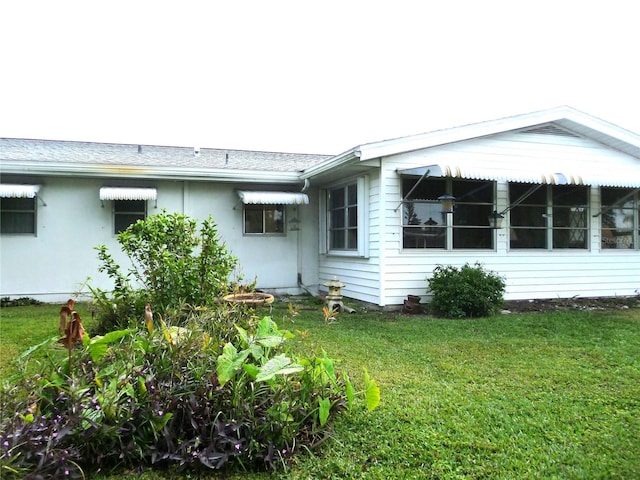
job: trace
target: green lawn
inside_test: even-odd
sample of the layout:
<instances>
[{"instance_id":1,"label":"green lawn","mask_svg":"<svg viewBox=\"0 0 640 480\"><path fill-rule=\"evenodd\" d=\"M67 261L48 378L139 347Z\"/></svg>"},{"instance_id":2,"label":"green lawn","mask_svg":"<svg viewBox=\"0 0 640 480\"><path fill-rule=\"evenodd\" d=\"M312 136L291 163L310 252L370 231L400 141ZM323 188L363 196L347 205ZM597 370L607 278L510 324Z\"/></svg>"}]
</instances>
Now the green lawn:
<instances>
[{"instance_id":1,"label":"green lawn","mask_svg":"<svg viewBox=\"0 0 640 480\"><path fill-rule=\"evenodd\" d=\"M354 411L341 417L330 440L312 455L300 456L286 471L274 475L279 478L435 478L503 478L524 479L555 478L637 478L640 474L640 310L554 312L550 314L518 314L473 320L443 320L417 316L411 317L373 311L339 315L335 323L325 324L320 305L304 302L293 320L287 317L286 304L278 303L271 314L280 325L299 333L292 346L299 351L326 351L330 357L341 359L341 365L358 381L364 365L379 384L383 402L375 412ZM12 358L26 348L56 333L58 306L4 308L0 312L0 375L5 378L14 371L9 365ZM155 472L138 477L149 480L166 478ZM82 314L89 327L91 314ZM195 478L187 474L168 478ZM264 473L253 478L272 478Z\"/></svg>"}]
</instances>

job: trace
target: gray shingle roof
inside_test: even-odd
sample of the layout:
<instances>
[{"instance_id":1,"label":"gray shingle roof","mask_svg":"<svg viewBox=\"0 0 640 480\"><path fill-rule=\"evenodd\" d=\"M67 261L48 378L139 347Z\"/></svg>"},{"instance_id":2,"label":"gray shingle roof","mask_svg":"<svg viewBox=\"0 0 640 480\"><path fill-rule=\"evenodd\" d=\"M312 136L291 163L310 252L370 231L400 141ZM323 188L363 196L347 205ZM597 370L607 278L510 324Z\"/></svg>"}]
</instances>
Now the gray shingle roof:
<instances>
[{"instance_id":1,"label":"gray shingle roof","mask_svg":"<svg viewBox=\"0 0 640 480\"><path fill-rule=\"evenodd\" d=\"M286 153L200 148L199 154L194 154L194 148L182 147L101 143L66 141L0 138L0 161L63 164L108 165L118 165L175 168L179 171L180 167L200 169L247 170L270 172L298 172L329 159L331 155Z\"/></svg>"}]
</instances>

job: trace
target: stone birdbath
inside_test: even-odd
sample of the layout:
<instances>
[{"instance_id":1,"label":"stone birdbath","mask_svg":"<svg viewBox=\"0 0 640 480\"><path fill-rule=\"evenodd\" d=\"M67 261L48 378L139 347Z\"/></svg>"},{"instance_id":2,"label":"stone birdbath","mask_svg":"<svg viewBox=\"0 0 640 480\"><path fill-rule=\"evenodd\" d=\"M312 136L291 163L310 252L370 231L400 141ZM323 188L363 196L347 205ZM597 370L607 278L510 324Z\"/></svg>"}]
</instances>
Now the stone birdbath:
<instances>
[{"instance_id":1,"label":"stone birdbath","mask_svg":"<svg viewBox=\"0 0 640 480\"><path fill-rule=\"evenodd\" d=\"M259 306L269 305L274 302L274 296L270 294L266 293L258 292L249 292L247 293L235 293L224 296L223 300L228 303L234 303L247 305L252 307Z\"/></svg>"}]
</instances>

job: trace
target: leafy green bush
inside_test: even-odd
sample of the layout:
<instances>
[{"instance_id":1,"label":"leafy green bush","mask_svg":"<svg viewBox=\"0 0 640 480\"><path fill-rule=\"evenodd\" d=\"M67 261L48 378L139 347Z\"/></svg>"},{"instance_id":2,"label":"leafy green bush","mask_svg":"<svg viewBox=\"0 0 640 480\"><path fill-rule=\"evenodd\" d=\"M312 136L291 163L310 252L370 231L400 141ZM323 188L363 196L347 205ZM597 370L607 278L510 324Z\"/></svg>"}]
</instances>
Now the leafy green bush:
<instances>
[{"instance_id":1,"label":"leafy green bush","mask_svg":"<svg viewBox=\"0 0 640 480\"><path fill-rule=\"evenodd\" d=\"M114 331L103 336L85 337L82 345L74 350L72 362L65 360L37 376L23 376L4 386L0 400L0 406L5 415L0 426L0 466L3 478L81 478L88 469L116 472L126 468L157 465L194 469L222 468L233 463L246 469L275 469L296 453L314 448L327 434L331 419L355 400L356 394L348 376L336 373L335 362L325 355L299 358L287 353L284 342L293 335L281 329L268 317L235 328L236 337L222 346L192 318L187 328L167 325L163 322L146 328ZM364 398L368 409L374 409L379 401L379 389L365 372ZM58 339L54 337L25 352L20 360L25 360L37 349L50 347Z\"/></svg>"},{"instance_id":2,"label":"leafy green bush","mask_svg":"<svg viewBox=\"0 0 640 480\"><path fill-rule=\"evenodd\" d=\"M484 270L482 266L478 263L471 267L468 263L461 267L439 265L435 268L432 276L427 280L429 291L433 296L429 304L430 308L438 314L451 318L474 317L481 317L488 316L496 312L502 305L504 301L503 297L505 288L505 283L502 277L493 272Z\"/></svg>"},{"instance_id":3,"label":"leafy green bush","mask_svg":"<svg viewBox=\"0 0 640 480\"><path fill-rule=\"evenodd\" d=\"M108 292L90 287L99 310L99 316L103 331L126 326L128 321L144 310L145 302L150 302L157 313L176 314L184 305L199 306L214 305L217 299L228 291L230 283L230 277L238 265L237 258L232 255L219 237L215 222L210 218L202 222L199 232L196 221L183 214L163 212L132 224L117 236L118 243L131 262L131 266L125 274L104 245L96 247L100 263L99 271L106 273L114 283L114 291Z\"/></svg>"}]
</instances>

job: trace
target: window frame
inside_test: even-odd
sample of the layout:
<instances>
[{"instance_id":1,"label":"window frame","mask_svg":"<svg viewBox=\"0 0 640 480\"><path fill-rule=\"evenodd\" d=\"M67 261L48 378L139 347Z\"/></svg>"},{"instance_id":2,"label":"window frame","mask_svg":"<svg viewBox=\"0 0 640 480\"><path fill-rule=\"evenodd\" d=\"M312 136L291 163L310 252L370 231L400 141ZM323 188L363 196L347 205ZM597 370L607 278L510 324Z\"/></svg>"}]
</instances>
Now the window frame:
<instances>
[{"instance_id":1,"label":"window frame","mask_svg":"<svg viewBox=\"0 0 640 480\"><path fill-rule=\"evenodd\" d=\"M112 200L112 211L113 231L114 235L117 235L139 220L145 220L148 215L148 200L134 200L120 199L118 200ZM118 207L121 205L130 205L139 202L144 206L144 211L119 211ZM129 222L126 227L118 230L118 218L122 219L125 216L136 217L133 221ZM142 218L138 217L142 216Z\"/></svg>"},{"instance_id":2,"label":"window frame","mask_svg":"<svg viewBox=\"0 0 640 480\"><path fill-rule=\"evenodd\" d=\"M542 194L534 193L509 210L509 238L508 249L516 251L526 250L545 251L588 251L590 247L590 203L591 191L589 185L565 185L543 184L539 187ZM560 203L556 200L556 196L563 191L571 193L570 189L576 191L583 190L584 198L582 204L570 203ZM514 223L514 217L521 213L523 217L526 209L534 213L536 209L542 212L541 216L540 225ZM517 246L516 242L521 241L519 234L526 238L526 231L530 235L532 231L539 232L544 240L544 245L538 246ZM577 233L582 235L583 246L571 246L569 241L568 246L555 246L556 242L560 241L560 234L566 233L570 236ZM508 182L508 193L510 202L517 201L519 193L513 194L512 186L523 185L522 189L529 189L529 185L512 182ZM569 223L558 224L559 214L564 210L568 210ZM585 225L570 225L570 221L577 220ZM540 196L544 196L544 200L534 200ZM581 213L579 217L574 216L574 212Z\"/></svg>"},{"instance_id":3,"label":"window frame","mask_svg":"<svg viewBox=\"0 0 640 480\"><path fill-rule=\"evenodd\" d=\"M369 258L369 206L367 200L369 189L369 175L364 175L357 177L352 177L341 182L329 185L321 190L319 208L321 232L319 246L319 253L323 255L343 257L350 257ZM330 196L331 192L339 189L343 189L349 185L355 185L357 202L354 206L357 206L356 217L357 226L355 227L357 248L353 249L341 249L331 248L331 210Z\"/></svg>"},{"instance_id":4,"label":"window frame","mask_svg":"<svg viewBox=\"0 0 640 480\"><path fill-rule=\"evenodd\" d=\"M286 209L284 204L244 204L242 214L242 228L243 236L259 237L270 236L286 236ZM248 211L261 211L262 232L247 232L247 218L246 216ZM282 228L282 231L277 231L269 232L265 231L268 222L266 217L267 211L281 212L282 216L281 224Z\"/></svg>"},{"instance_id":5,"label":"window frame","mask_svg":"<svg viewBox=\"0 0 640 480\"><path fill-rule=\"evenodd\" d=\"M7 209L3 207L0 207L0 214L3 218L7 214L17 216L24 216L33 215L33 221L28 223L29 231L20 232L16 231L6 232L2 226L8 223L4 220L0 220L0 234L4 235L37 236L38 214L37 202L38 196L31 197L33 198L25 197L8 197L0 198L0 204L7 201L29 202L31 203L30 208L11 208Z\"/></svg>"},{"instance_id":6,"label":"window frame","mask_svg":"<svg viewBox=\"0 0 640 480\"><path fill-rule=\"evenodd\" d=\"M434 198L424 199L404 200L407 193L404 182L405 178L401 179L402 209L400 220L400 232L401 250L407 253L441 251L497 251L497 237L488 220L490 214L495 208L497 193L497 182L492 180L465 179L446 177L432 177L422 180L421 183L433 181L443 184L440 186L436 183L428 195ZM453 214L441 213L441 207L438 197L446 193L455 196L459 185L465 183L470 185L474 182L478 185L477 189L472 189L468 195L479 189L490 188L490 198L485 201L465 201L464 196L457 196L455 204L455 210ZM457 235L461 234L464 230L478 230L488 237L489 246L456 246L458 239ZM461 208L466 206L475 207L486 210L478 217L483 224L465 225L456 222L456 216ZM441 225L431 226L434 220L432 211L426 222L411 223L413 216L407 211L415 210L416 204L431 205L431 210L438 212ZM422 246L408 246L410 232L419 230L415 239L416 245L420 238L423 242ZM438 244L428 245L428 241L437 240ZM478 242L483 242L480 236Z\"/></svg>"}]
</instances>

